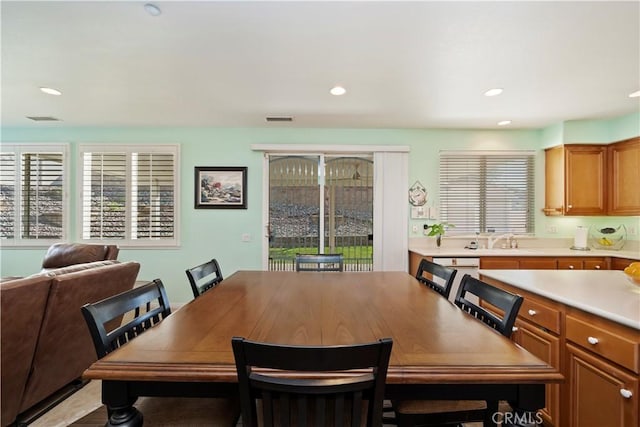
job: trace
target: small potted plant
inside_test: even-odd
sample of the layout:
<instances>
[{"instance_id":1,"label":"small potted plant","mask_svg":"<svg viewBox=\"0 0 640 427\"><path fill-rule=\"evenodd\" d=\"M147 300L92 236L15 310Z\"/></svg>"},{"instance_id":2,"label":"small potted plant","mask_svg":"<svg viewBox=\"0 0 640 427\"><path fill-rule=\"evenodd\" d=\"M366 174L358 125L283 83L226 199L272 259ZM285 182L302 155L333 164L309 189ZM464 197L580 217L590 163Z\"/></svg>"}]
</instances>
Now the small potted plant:
<instances>
[{"instance_id":1,"label":"small potted plant","mask_svg":"<svg viewBox=\"0 0 640 427\"><path fill-rule=\"evenodd\" d=\"M444 235L447 228L452 228L455 226L446 222L438 223L429 225L425 225L425 234L428 236L436 236L436 243L437 247L441 247L441 241L442 235Z\"/></svg>"}]
</instances>

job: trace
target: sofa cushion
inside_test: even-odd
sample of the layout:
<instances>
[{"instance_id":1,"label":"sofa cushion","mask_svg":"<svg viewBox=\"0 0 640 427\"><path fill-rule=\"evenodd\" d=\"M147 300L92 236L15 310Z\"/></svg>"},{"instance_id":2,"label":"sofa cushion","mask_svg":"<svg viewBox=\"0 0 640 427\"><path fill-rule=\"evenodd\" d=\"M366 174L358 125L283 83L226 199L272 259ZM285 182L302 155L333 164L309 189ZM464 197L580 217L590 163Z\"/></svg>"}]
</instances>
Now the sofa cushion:
<instances>
[{"instance_id":1,"label":"sofa cushion","mask_svg":"<svg viewBox=\"0 0 640 427\"><path fill-rule=\"evenodd\" d=\"M5 426L14 421L19 411L21 400L30 371L50 289L51 277L41 276L4 282L0 283L0 321L1 363L0 367L1 381L0 393L1 425Z\"/></svg>"},{"instance_id":2,"label":"sofa cushion","mask_svg":"<svg viewBox=\"0 0 640 427\"><path fill-rule=\"evenodd\" d=\"M118 251L116 246L112 245L89 244L77 243L58 243L49 247L43 261L42 268L46 269L55 268L78 264L117 258Z\"/></svg>"},{"instance_id":3,"label":"sofa cushion","mask_svg":"<svg viewBox=\"0 0 640 427\"><path fill-rule=\"evenodd\" d=\"M50 277L51 289L33 362L33 368L26 387L20 410L24 411L75 379L79 378L85 370L97 359L92 339L85 321L81 313L81 307L86 303L98 301L133 288L141 265L136 262L118 262Z\"/></svg>"}]
</instances>

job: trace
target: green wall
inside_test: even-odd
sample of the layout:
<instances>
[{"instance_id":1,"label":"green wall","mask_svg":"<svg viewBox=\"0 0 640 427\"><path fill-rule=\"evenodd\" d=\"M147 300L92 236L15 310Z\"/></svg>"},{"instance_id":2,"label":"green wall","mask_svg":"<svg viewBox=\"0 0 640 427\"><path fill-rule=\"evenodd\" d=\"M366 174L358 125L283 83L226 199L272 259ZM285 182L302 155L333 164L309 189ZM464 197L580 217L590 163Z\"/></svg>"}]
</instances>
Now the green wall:
<instances>
[{"instance_id":1,"label":"green wall","mask_svg":"<svg viewBox=\"0 0 640 427\"><path fill-rule=\"evenodd\" d=\"M218 259L226 277L239 269L260 269L262 265L262 153L250 150L252 144L382 145L406 145L410 147L409 179L405 192L417 179L428 189L430 206L438 205L438 154L440 150L456 150L461 149L494 150L529 149L538 151L536 159L536 235L543 237L571 237L576 225L596 224L637 226L639 217L591 218L547 218L540 211L544 202L544 160L542 148L564 142L565 127L562 123L542 130L457 130L333 129L241 128L63 128L53 125L35 128L2 128L2 142L68 142L71 148L71 205L74 210L77 202L75 177L78 145L82 143L139 144L180 143L181 173L179 186L181 195L180 230L181 247L174 249L121 249L119 260L138 260L142 265L139 277L146 279L161 278L166 285L171 302L186 302L192 298L184 270L214 257ZM247 210L194 210L194 166L248 166ZM46 248L15 249L3 247L0 253L1 276L28 275L38 271ZM601 138L603 134L616 135L611 141L640 135L640 131L626 136L637 125L640 114L608 121L586 123L584 127ZM79 232L75 209L72 214L71 241L77 241ZM410 237L421 236L411 232L411 225L423 225L425 220L412 221L408 232ZM546 234L548 224L556 225L558 234ZM572 135L580 128L579 123L571 123ZM241 242L241 235L250 234L251 242Z\"/></svg>"}]
</instances>

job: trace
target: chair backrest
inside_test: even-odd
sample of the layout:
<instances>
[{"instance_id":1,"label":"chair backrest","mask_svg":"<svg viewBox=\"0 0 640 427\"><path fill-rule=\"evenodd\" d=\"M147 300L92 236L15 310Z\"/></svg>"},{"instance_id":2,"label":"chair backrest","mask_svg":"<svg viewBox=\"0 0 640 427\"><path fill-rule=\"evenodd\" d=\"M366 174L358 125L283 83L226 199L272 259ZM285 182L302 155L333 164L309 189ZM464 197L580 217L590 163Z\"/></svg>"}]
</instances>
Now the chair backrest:
<instances>
[{"instance_id":1,"label":"chair backrest","mask_svg":"<svg viewBox=\"0 0 640 427\"><path fill-rule=\"evenodd\" d=\"M442 295L446 298L450 298L449 297L457 270L446 267L432 262L425 259L422 259L417 270L416 277L419 281ZM441 278L445 282L442 284L438 283L424 276L425 272L430 273L434 278L437 277Z\"/></svg>"},{"instance_id":2,"label":"chair backrest","mask_svg":"<svg viewBox=\"0 0 640 427\"><path fill-rule=\"evenodd\" d=\"M215 286L223 280L223 278L219 264L216 259L212 259L212 260L186 270L186 274L192 289L195 298L196 298L206 291Z\"/></svg>"},{"instance_id":3,"label":"chair backrest","mask_svg":"<svg viewBox=\"0 0 640 427\"><path fill-rule=\"evenodd\" d=\"M297 254L295 260L295 267L296 271L344 271L344 259L342 254Z\"/></svg>"},{"instance_id":4,"label":"chair backrest","mask_svg":"<svg viewBox=\"0 0 640 427\"><path fill-rule=\"evenodd\" d=\"M172 313L163 283L159 278L154 281L102 300L98 302L84 305L81 310L90 331L98 359L102 357L141 334Z\"/></svg>"},{"instance_id":5,"label":"chair backrest","mask_svg":"<svg viewBox=\"0 0 640 427\"><path fill-rule=\"evenodd\" d=\"M515 320L523 301L523 297L498 288L465 274L462 279L456 296L455 303L458 307L474 316L506 337L510 337ZM480 300L485 301L503 311L503 317L501 318L493 312L488 310L469 300L466 294L471 294L477 296Z\"/></svg>"},{"instance_id":6,"label":"chair backrest","mask_svg":"<svg viewBox=\"0 0 640 427\"><path fill-rule=\"evenodd\" d=\"M367 426L381 426L385 382L392 345L391 338L381 339L377 342L347 346L292 346L253 342L234 336L232 343L236 364L239 385L243 427L257 427L259 415L263 426L268 427L275 425L322 426L329 424L335 426L361 426L363 415L363 403L367 402L365 416ZM339 372L353 369L363 370L358 374L340 377ZM258 414L256 398L262 401L262 413ZM288 371L288 375L278 375L279 370ZM269 372L253 368L270 368ZM328 371L336 374L327 376ZM300 375L290 375L297 371Z\"/></svg>"}]
</instances>

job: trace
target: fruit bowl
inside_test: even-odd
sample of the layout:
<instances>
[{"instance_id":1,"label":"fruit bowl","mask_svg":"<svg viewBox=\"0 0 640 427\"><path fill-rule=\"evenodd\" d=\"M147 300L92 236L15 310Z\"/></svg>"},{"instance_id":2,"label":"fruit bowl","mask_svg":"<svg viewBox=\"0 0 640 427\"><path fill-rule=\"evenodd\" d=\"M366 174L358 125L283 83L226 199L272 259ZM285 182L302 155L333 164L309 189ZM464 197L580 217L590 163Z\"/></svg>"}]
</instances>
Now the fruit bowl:
<instances>
[{"instance_id":1,"label":"fruit bowl","mask_svg":"<svg viewBox=\"0 0 640 427\"><path fill-rule=\"evenodd\" d=\"M610 227L601 227L603 228L590 227L589 236L590 244L594 249L615 250L620 250L624 246L626 239L626 229L624 225L621 225L616 228Z\"/></svg>"},{"instance_id":2,"label":"fruit bowl","mask_svg":"<svg viewBox=\"0 0 640 427\"><path fill-rule=\"evenodd\" d=\"M633 283L639 286L640 286L640 262L634 262L627 266L623 271L628 279Z\"/></svg>"},{"instance_id":3,"label":"fruit bowl","mask_svg":"<svg viewBox=\"0 0 640 427\"><path fill-rule=\"evenodd\" d=\"M638 286L640 286L640 276L634 276L626 274L627 279L632 283Z\"/></svg>"}]
</instances>

